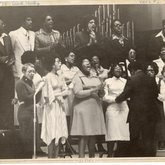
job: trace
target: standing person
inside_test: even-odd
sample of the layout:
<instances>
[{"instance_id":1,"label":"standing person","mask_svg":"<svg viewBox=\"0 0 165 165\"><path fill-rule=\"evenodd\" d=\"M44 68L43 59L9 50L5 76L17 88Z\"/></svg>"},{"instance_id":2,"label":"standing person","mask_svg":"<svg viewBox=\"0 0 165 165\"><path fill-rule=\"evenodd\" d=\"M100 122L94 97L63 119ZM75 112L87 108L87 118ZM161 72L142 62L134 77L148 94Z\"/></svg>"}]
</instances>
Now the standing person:
<instances>
[{"instance_id":1,"label":"standing person","mask_svg":"<svg viewBox=\"0 0 165 165\"><path fill-rule=\"evenodd\" d=\"M158 111L156 103L156 100L158 95L158 91L156 83L154 79L148 76L143 73L141 65L137 62L136 62L129 64L129 69L131 73L131 75L130 80L128 80L125 87L123 92L116 98L116 103L120 103L128 98L130 98L130 104L129 106L130 110L128 116L129 127L130 133L130 145L131 149L130 152L131 156L155 156L156 154L155 137L155 133L156 123L158 119ZM139 144L140 140L142 143L142 148L140 148Z\"/></svg>"},{"instance_id":2,"label":"standing person","mask_svg":"<svg viewBox=\"0 0 165 165\"><path fill-rule=\"evenodd\" d=\"M22 68L23 76L20 80L17 81L16 86L16 90L19 102L18 115L18 119L20 130L21 137L23 144L24 150L24 154L25 158L32 158L33 152L33 118L34 114L33 112L34 104L33 99L35 92L35 88L32 80L35 73L34 65L30 63L24 64ZM37 103L40 99L40 93L38 93L38 94L36 97Z\"/></svg>"},{"instance_id":3,"label":"standing person","mask_svg":"<svg viewBox=\"0 0 165 165\"><path fill-rule=\"evenodd\" d=\"M41 133L41 137L48 147L48 158L56 158L58 157L59 149L59 143L65 143L67 136L68 138L68 133L67 126L65 109L63 96L65 98L68 94L67 86L66 85L63 77L57 72L60 70L61 66L61 62L58 56L54 58L52 57L47 57L46 64L47 70L49 70L49 72L45 77L46 81L45 85L43 89L43 97L45 101L43 116L42 128Z\"/></svg>"},{"instance_id":4,"label":"standing person","mask_svg":"<svg viewBox=\"0 0 165 165\"><path fill-rule=\"evenodd\" d=\"M75 51L69 51L65 53L65 62L66 63L62 64L61 69L63 77L64 75L65 82L67 86L69 91L69 96L64 99L65 107L65 111L67 119L68 132L70 136L70 134L71 120L73 112L73 107L72 105L74 97L73 90L73 84L72 82L73 78L75 75L79 70L79 69L76 65L75 67L75 62L76 56L74 52ZM65 152L70 152L67 144L66 147ZM68 138L68 141L70 141L70 138ZM72 149L74 152L73 148Z\"/></svg>"},{"instance_id":5,"label":"standing person","mask_svg":"<svg viewBox=\"0 0 165 165\"><path fill-rule=\"evenodd\" d=\"M162 47L165 46L165 20L162 20L162 29L159 33L155 34L152 35L149 41L147 53L147 60L151 61L155 60L159 58L159 54L161 50Z\"/></svg>"},{"instance_id":6,"label":"standing person","mask_svg":"<svg viewBox=\"0 0 165 165\"><path fill-rule=\"evenodd\" d=\"M92 75L93 73L96 77L97 76L103 80L103 81L108 78L108 76L109 70L104 68L101 66L99 57L97 55L93 55L91 61L91 67L92 65L91 69Z\"/></svg>"},{"instance_id":7,"label":"standing person","mask_svg":"<svg viewBox=\"0 0 165 165\"><path fill-rule=\"evenodd\" d=\"M154 61L157 65L159 69L159 71L157 75L158 78L161 78L162 75L161 72L165 64L165 47L164 45L161 49L159 55L160 53L160 55L159 59L154 60L153 63Z\"/></svg>"},{"instance_id":8,"label":"standing person","mask_svg":"<svg viewBox=\"0 0 165 165\"><path fill-rule=\"evenodd\" d=\"M120 20L117 19L112 22L112 36L105 44L105 45L107 52L107 59L108 67L111 63L112 64L114 63L125 62L126 59L129 51L130 49L130 45L131 45L129 40L122 34L122 24Z\"/></svg>"},{"instance_id":9,"label":"standing person","mask_svg":"<svg viewBox=\"0 0 165 165\"><path fill-rule=\"evenodd\" d=\"M14 116L13 111L12 99L14 98L14 79L12 70L12 66L14 63L14 55L12 49L11 40L9 36L5 33L4 32L5 23L4 22L1 18L0 20L0 94L0 129L9 129L13 128L14 124L13 117Z\"/></svg>"},{"instance_id":10,"label":"standing person","mask_svg":"<svg viewBox=\"0 0 165 165\"><path fill-rule=\"evenodd\" d=\"M161 108L161 119L159 123L159 130L158 134L159 132L158 137L159 137L158 140L158 149L164 149L165 147L165 66L164 66L161 73L162 73L162 77L159 81L159 94L158 98L161 102L162 103L161 106L162 110Z\"/></svg>"},{"instance_id":11,"label":"standing person","mask_svg":"<svg viewBox=\"0 0 165 165\"><path fill-rule=\"evenodd\" d=\"M56 51L56 47L60 46L58 45L63 45L62 43L62 39L59 31L53 29L54 25L53 17L50 15L46 15L44 18L43 26L40 30L36 32L35 45L35 50L37 54L38 59L40 60L41 64L40 72L41 76L43 76L49 71L46 71L45 66L45 61L49 53L54 52Z\"/></svg>"},{"instance_id":12,"label":"standing person","mask_svg":"<svg viewBox=\"0 0 165 165\"><path fill-rule=\"evenodd\" d=\"M23 66L21 62L21 57L25 51L33 51L34 49L35 34L32 30L32 18L28 15L23 18L22 23L20 28L14 31L11 31L9 34L11 38L12 46L12 47L14 54L15 62L13 66L13 71L15 80L15 84L22 76L22 66ZM16 126L18 123L17 118L17 114L18 104L15 104L14 107L14 122ZM15 98L17 98L16 93L15 94Z\"/></svg>"},{"instance_id":13,"label":"standing person","mask_svg":"<svg viewBox=\"0 0 165 165\"><path fill-rule=\"evenodd\" d=\"M164 149L165 145L165 117L164 113L162 100L158 100L157 99L157 104L159 111L158 111L160 115L160 118L156 126L156 139L158 147L158 149ZM153 62L148 62L150 63L147 63L145 68L146 74L155 79L157 83L158 87L159 94L162 95L162 93L161 88L165 86L163 86L162 78L163 77L159 78L156 76L158 73L158 68L157 64ZM159 97L157 98L159 99Z\"/></svg>"},{"instance_id":14,"label":"standing person","mask_svg":"<svg viewBox=\"0 0 165 165\"><path fill-rule=\"evenodd\" d=\"M39 86L40 86L43 81L44 83L44 76L43 78L39 75L37 71L37 67L35 66L37 66L35 53L34 51L26 51L26 53L25 51L21 57L21 61L23 65L27 63L29 63L33 64L35 69L35 73L33 77L33 81L32 79L35 89L36 90L37 90ZM39 155L43 155L44 153L43 151L42 153L41 147L40 149L41 145L41 141L40 137L41 131L42 118L43 112L43 105L41 104L42 100L41 98L36 105L37 120L38 122L37 124L38 126L36 130L37 132L37 154Z\"/></svg>"},{"instance_id":15,"label":"standing person","mask_svg":"<svg viewBox=\"0 0 165 165\"><path fill-rule=\"evenodd\" d=\"M131 48L128 53L128 55L126 59L126 64L125 62L126 66L125 68L123 66L123 69L125 69L124 71L126 75L126 76L128 79L131 75L130 71L128 69L129 64L133 62L136 62L136 52L134 48Z\"/></svg>"},{"instance_id":16,"label":"standing person","mask_svg":"<svg viewBox=\"0 0 165 165\"><path fill-rule=\"evenodd\" d=\"M95 76L99 77L102 81L103 83L104 81L104 80L108 78L108 76L109 70L102 67L100 63L100 59L97 55L93 55L91 61L91 74L93 74ZM99 152L106 152L106 151L103 146L102 143L104 140L105 142L105 137L101 136L98 136L96 142L97 140L97 147ZM103 111L105 115L105 110L106 108L104 102L102 102L103 107Z\"/></svg>"},{"instance_id":17,"label":"standing person","mask_svg":"<svg viewBox=\"0 0 165 165\"><path fill-rule=\"evenodd\" d=\"M129 131L129 125L127 122L127 118L129 109L126 101L124 101L118 104L115 102L115 98L120 94L121 94L125 86L126 82L127 81L123 78L121 78L122 72L122 66L118 64L116 64L112 66L111 70L113 77L105 80L105 86L104 91L105 89L105 95L103 98L103 100L107 102L109 104L107 108L106 115L106 136L106 141L108 141L108 146L107 144L108 152L108 157L112 157L114 153L114 146L116 142L118 144L124 141L128 141L130 140ZM125 154L123 153L122 152L123 155L122 156Z\"/></svg>"},{"instance_id":18,"label":"standing person","mask_svg":"<svg viewBox=\"0 0 165 165\"><path fill-rule=\"evenodd\" d=\"M85 155L85 149L87 143L88 145L89 153L89 157L91 158L95 156L95 139L97 135L105 135L105 126L103 112L101 103L100 99L98 95L99 90L101 90L101 82L99 78L90 74L91 65L88 59L86 58L82 58L80 66L80 72L76 74L73 80L74 85L73 89L75 96L73 103L73 119L71 129L71 135L74 136L78 136L79 138L79 157L84 159Z\"/></svg>"},{"instance_id":19,"label":"standing person","mask_svg":"<svg viewBox=\"0 0 165 165\"><path fill-rule=\"evenodd\" d=\"M16 79L17 79L21 78L22 74L22 68L21 57L25 51L33 51L34 49L35 34L32 30L32 19L29 15L25 16L23 20L20 28L14 31L11 31L9 34L11 38L12 46L14 53L15 59L15 63L13 68L14 72L14 75Z\"/></svg>"},{"instance_id":20,"label":"standing person","mask_svg":"<svg viewBox=\"0 0 165 165\"><path fill-rule=\"evenodd\" d=\"M79 49L83 47L90 46L97 43L98 41L98 36L95 31L96 25L96 18L93 16L88 15L84 17L82 21L82 26L83 30L81 32L77 32L75 38L75 49Z\"/></svg>"},{"instance_id":21,"label":"standing person","mask_svg":"<svg viewBox=\"0 0 165 165\"><path fill-rule=\"evenodd\" d=\"M76 66L75 65L75 61L76 57L74 52L72 51L68 52L66 54L65 60L65 64L62 64L61 66L61 70L65 80L66 84L68 87L69 90L70 88L70 96L69 96L65 99L66 103L66 107L67 106L65 110L66 110L66 114L67 116L71 116L72 112L72 108L73 96L72 90L73 88L73 84L72 82L73 78L75 75L79 70L80 69Z\"/></svg>"}]
</instances>

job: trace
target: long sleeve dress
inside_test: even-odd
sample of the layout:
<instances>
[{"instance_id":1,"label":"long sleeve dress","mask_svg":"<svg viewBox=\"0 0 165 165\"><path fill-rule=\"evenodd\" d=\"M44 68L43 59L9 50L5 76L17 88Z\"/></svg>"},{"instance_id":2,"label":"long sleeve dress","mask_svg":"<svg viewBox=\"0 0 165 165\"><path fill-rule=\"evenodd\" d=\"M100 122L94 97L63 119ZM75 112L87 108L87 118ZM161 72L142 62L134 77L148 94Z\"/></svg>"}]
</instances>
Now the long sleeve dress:
<instances>
[{"instance_id":1,"label":"long sleeve dress","mask_svg":"<svg viewBox=\"0 0 165 165\"><path fill-rule=\"evenodd\" d=\"M105 82L105 92L104 101L108 102L109 104L107 108L106 115L106 137L105 135L106 141L128 141L130 140L129 131L129 124L125 122L127 122L128 110L129 112L128 106L126 101L122 101L124 102L118 104L118 103L115 102L115 98L122 92L126 83L126 80L122 78L121 78L111 77L113 78L106 79Z\"/></svg>"},{"instance_id":2,"label":"long sleeve dress","mask_svg":"<svg viewBox=\"0 0 165 165\"><path fill-rule=\"evenodd\" d=\"M63 79L60 75L49 72L46 76L46 80L45 85L43 89L43 97L47 97L49 101L44 106L43 118L42 123L41 137L46 144L49 145L54 138L55 140L55 144L57 145L59 141L60 138L64 139L61 141L64 142L65 142L65 140L68 136L68 132L67 127L65 110L64 109L64 101L62 96L56 96L61 94L65 89L66 91L66 86Z\"/></svg>"},{"instance_id":3,"label":"long sleeve dress","mask_svg":"<svg viewBox=\"0 0 165 165\"><path fill-rule=\"evenodd\" d=\"M35 91L35 88L33 82L25 77L24 75L22 78L23 79L18 80L16 84L16 90L20 105L18 109L18 120L20 129L21 141L22 139L25 154L28 158L28 156L32 157L33 149L33 117L34 115L33 110L34 106L33 99ZM40 92L39 92L36 97L36 98L37 103L40 99Z\"/></svg>"},{"instance_id":4,"label":"long sleeve dress","mask_svg":"<svg viewBox=\"0 0 165 165\"><path fill-rule=\"evenodd\" d=\"M71 135L82 136L101 135L105 135L105 124L104 120L103 111L100 99L98 95L97 94L93 96L89 94L88 95L87 89L92 86L97 86L101 84L101 82L99 78L95 76L91 76L89 77L85 76L82 72L78 72L80 73L77 73L73 80L74 85L73 89L75 96L73 104L73 119L71 129Z\"/></svg>"}]
</instances>

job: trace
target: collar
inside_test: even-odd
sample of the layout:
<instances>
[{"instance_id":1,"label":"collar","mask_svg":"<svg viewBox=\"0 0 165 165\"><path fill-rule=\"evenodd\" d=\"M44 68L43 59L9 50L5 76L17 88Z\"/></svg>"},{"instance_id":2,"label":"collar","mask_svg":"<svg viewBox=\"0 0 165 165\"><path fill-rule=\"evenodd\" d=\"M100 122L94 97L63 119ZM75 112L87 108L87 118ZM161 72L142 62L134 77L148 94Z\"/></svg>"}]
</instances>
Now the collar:
<instances>
[{"instance_id":1,"label":"collar","mask_svg":"<svg viewBox=\"0 0 165 165\"><path fill-rule=\"evenodd\" d=\"M162 37L164 42L165 40L165 36L163 34L162 30L154 37L158 38L156 37Z\"/></svg>"},{"instance_id":2,"label":"collar","mask_svg":"<svg viewBox=\"0 0 165 165\"><path fill-rule=\"evenodd\" d=\"M124 40L125 38L127 41L127 38L123 36L125 35L121 34L121 36L117 36L116 34L112 34L112 40L116 39L120 40L118 39L122 40L120 39Z\"/></svg>"},{"instance_id":3,"label":"collar","mask_svg":"<svg viewBox=\"0 0 165 165\"><path fill-rule=\"evenodd\" d=\"M87 77L82 71L78 71L78 76L81 77ZM96 77L98 76L96 76L91 73L90 74L89 78Z\"/></svg>"},{"instance_id":4,"label":"collar","mask_svg":"<svg viewBox=\"0 0 165 165\"><path fill-rule=\"evenodd\" d=\"M62 66L61 67L65 70L71 70L77 68L73 65L70 69L66 64L62 64Z\"/></svg>"},{"instance_id":5,"label":"collar","mask_svg":"<svg viewBox=\"0 0 165 165\"><path fill-rule=\"evenodd\" d=\"M20 29L25 36L28 34L26 33L30 31L28 30L27 30L21 26Z\"/></svg>"},{"instance_id":6,"label":"collar","mask_svg":"<svg viewBox=\"0 0 165 165\"><path fill-rule=\"evenodd\" d=\"M114 80L119 80L123 82L125 82L123 81L126 80L121 77L118 78L114 76L111 78Z\"/></svg>"},{"instance_id":7,"label":"collar","mask_svg":"<svg viewBox=\"0 0 165 165\"><path fill-rule=\"evenodd\" d=\"M47 33L42 27L39 31L40 34L45 34L45 35L53 33L58 33L58 31L51 29L53 30L49 33Z\"/></svg>"},{"instance_id":8,"label":"collar","mask_svg":"<svg viewBox=\"0 0 165 165\"><path fill-rule=\"evenodd\" d=\"M2 36L1 34L0 38L6 37L8 35L6 33L2 33Z\"/></svg>"},{"instance_id":9,"label":"collar","mask_svg":"<svg viewBox=\"0 0 165 165\"><path fill-rule=\"evenodd\" d=\"M22 79L25 83L32 87L33 83L31 79L30 81L27 77L23 76Z\"/></svg>"}]
</instances>

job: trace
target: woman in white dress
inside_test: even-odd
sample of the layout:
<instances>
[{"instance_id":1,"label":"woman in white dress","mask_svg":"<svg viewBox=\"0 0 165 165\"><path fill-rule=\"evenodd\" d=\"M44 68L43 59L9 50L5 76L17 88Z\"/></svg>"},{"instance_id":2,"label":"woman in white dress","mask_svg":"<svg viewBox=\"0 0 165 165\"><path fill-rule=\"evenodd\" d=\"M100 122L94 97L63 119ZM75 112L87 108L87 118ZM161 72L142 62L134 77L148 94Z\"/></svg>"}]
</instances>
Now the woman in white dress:
<instances>
[{"instance_id":1,"label":"woman in white dress","mask_svg":"<svg viewBox=\"0 0 165 165\"><path fill-rule=\"evenodd\" d=\"M113 156L114 150L115 142L117 143L119 141L128 141L130 140L129 129L129 125L127 122L128 110L129 112L128 106L126 101L121 102L123 103L118 104L115 102L115 98L122 92L125 86L126 82L126 80L122 78L121 77L123 70L122 71L122 66L118 64L115 64L111 69L111 70L113 77L105 80L105 86L104 91L105 89L105 95L103 99L103 100L109 104L106 111L106 134L105 138L108 143L107 147L108 149L108 157L109 157Z\"/></svg>"},{"instance_id":2,"label":"woman in white dress","mask_svg":"<svg viewBox=\"0 0 165 165\"><path fill-rule=\"evenodd\" d=\"M41 137L43 140L48 146L48 158L56 158L58 157L59 147L59 142L64 143L65 143L66 138L68 137L68 133L66 120L66 116L64 108L64 102L63 97L66 97L68 94L67 87L63 78L58 72L61 67L61 63L60 58L57 57L53 58L47 58L47 68L50 72L46 75L46 80L45 85L43 89L43 97L45 101L43 116L42 126Z\"/></svg>"}]
</instances>

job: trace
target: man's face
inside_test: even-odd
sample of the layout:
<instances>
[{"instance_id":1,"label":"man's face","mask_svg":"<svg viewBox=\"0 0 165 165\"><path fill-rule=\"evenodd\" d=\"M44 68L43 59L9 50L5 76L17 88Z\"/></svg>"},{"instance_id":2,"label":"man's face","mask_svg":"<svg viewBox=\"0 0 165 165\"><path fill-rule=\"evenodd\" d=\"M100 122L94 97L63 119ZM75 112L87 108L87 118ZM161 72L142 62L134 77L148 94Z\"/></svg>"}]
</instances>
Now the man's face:
<instances>
[{"instance_id":1,"label":"man's face","mask_svg":"<svg viewBox=\"0 0 165 165\"><path fill-rule=\"evenodd\" d=\"M122 25L120 21L115 21L113 27L115 33L120 34L122 33Z\"/></svg>"},{"instance_id":2,"label":"man's face","mask_svg":"<svg viewBox=\"0 0 165 165\"><path fill-rule=\"evenodd\" d=\"M32 18L31 17L28 17L25 19L24 26L26 30L31 30L32 28Z\"/></svg>"},{"instance_id":3,"label":"man's face","mask_svg":"<svg viewBox=\"0 0 165 165\"><path fill-rule=\"evenodd\" d=\"M45 21L45 26L50 29L53 29L54 22L52 17L50 16L46 16Z\"/></svg>"},{"instance_id":4,"label":"man's face","mask_svg":"<svg viewBox=\"0 0 165 165\"><path fill-rule=\"evenodd\" d=\"M2 34L4 31L5 24L1 19L0 21L0 33Z\"/></svg>"}]
</instances>

